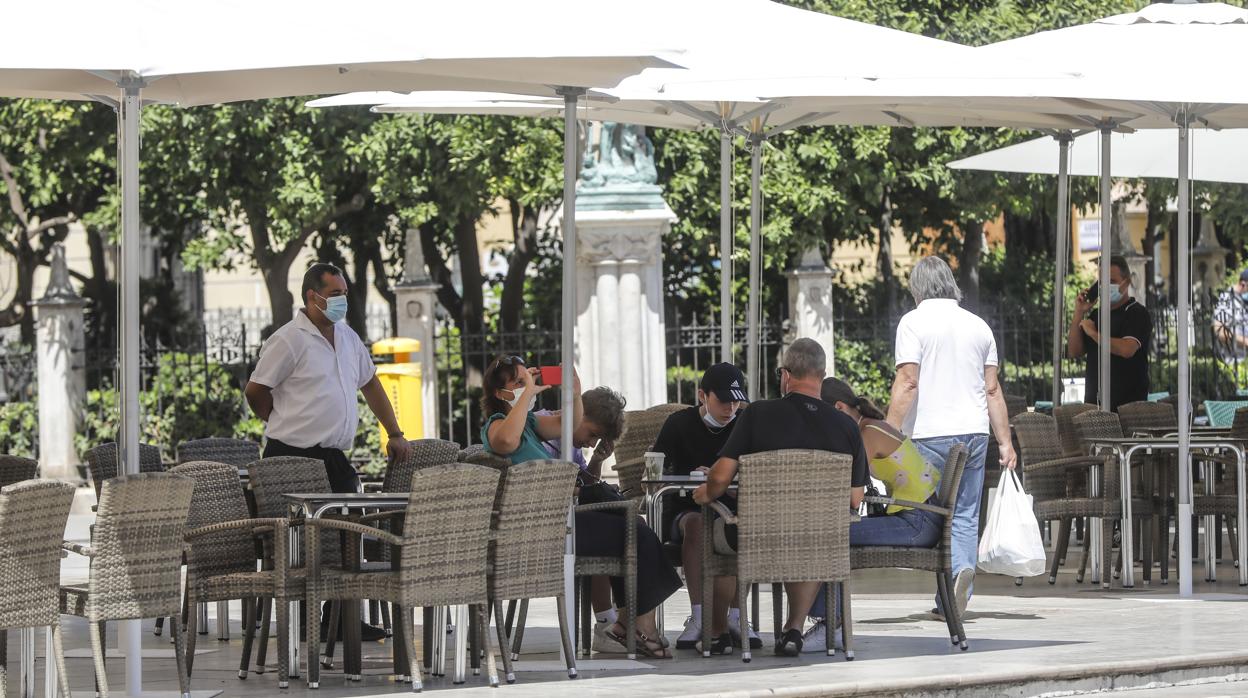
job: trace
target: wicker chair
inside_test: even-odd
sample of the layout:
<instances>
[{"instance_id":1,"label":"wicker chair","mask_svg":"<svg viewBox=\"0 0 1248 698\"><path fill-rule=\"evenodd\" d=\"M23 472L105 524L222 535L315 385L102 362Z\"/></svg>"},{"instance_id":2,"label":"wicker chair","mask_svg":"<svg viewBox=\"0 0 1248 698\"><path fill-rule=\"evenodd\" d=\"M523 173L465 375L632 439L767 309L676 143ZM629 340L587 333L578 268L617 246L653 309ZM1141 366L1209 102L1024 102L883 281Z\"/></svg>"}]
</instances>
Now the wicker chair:
<instances>
[{"instance_id":1,"label":"wicker chair","mask_svg":"<svg viewBox=\"0 0 1248 698\"><path fill-rule=\"evenodd\" d=\"M987 518L989 498L989 490L995 487L1001 473L999 447L994 437L990 435L988 439L984 467L985 473L981 489L979 525L979 534L982 535L987 523ZM1007 410L1007 418L1012 421L1016 416L1027 412L1027 399L1019 395L1003 395ZM1018 449L1017 438L1011 437L1016 453Z\"/></svg>"},{"instance_id":2,"label":"wicker chair","mask_svg":"<svg viewBox=\"0 0 1248 698\"><path fill-rule=\"evenodd\" d=\"M7 638L9 629L48 626L52 633L54 657L47 661L55 661L61 696L71 696L63 651L63 639L59 616L59 596L61 539L74 497L75 488L72 484L49 481L31 480L4 486L0 491L0 561L0 621L0 695L7 695Z\"/></svg>"},{"instance_id":3,"label":"wicker chair","mask_svg":"<svg viewBox=\"0 0 1248 698\"><path fill-rule=\"evenodd\" d=\"M383 599L396 605L395 637L403 645L414 691L421 691L420 665L416 660L410 610L419 607L471 604L476 606L478 640L484 649L491 686L498 683L483 612L488 602L487 573L492 505L496 496L499 473L491 468L457 463L421 469L413 475L409 504L404 513L411 534L400 536L361 523L327 519L308 520L306 546L309 578L307 611L309 629L318 627L321 599ZM400 549L398 572L353 572L322 569L320 535L323 529L376 537ZM319 665L309 662L309 688L319 688ZM308 632L308 655L313 656L319 651L317 633Z\"/></svg>"},{"instance_id":4,"label":"wicker chair","mask_svg":"<svg viewBox=\"0 0 1248 698\"><path fill-rule=\"evenodd\" d=\"M623 435L615 445L615 462L614 469L618 476L620 490L627 498L636 499L643 496L641 482L644 472L644 453L652 448L663 425L669 414L659 410L639 410L625 412L625 429Z\"/></svg>"},{"instance_id":5,"label":"wicker chair","mask_svg":"<svg viewBox=\"0 0 1248 698\"><path fill-rule=\"evenodd\" d=\"M471 462L469 459L474 456L485 452L485 448L483 444L472 444L462 449L459 453L457 459L458 462Z\"/></svg>"},{"instance_id":6,"label":"wicker chair","mask_svg":"<svg viewBox=\"0 0 1248 698\"><path fill-rule=\"evenodd\" d=\"M1160 561L1162 583L1168 583L1168 521L1170 517L1169 494L1172 479L1168 467L1162 467L1176 462L1173 453L1160 452L1144 456L1142 462L1148 467L1143 471L1140 483L1143 496L1151 497L1154 515L1151 526L1141 526L1141 549L1148 552L1149 563L1155 558ZM1139 431L1159 429L1177 430L1177 418L1175 405L1146 401L1137 401L1122 405L1117 409L1124 436L1135 436ZM1143 580L1147 583L1151 582L1152 565L1147 563L1143 569Z\"/></svg>"},{"instance_id":7,"label":"wicker chair","mask_svg":"<svg viewBox=\"0 0 1248 698\"><path fill-rule=\"evenodd\" d=\"M938 505L900 501L890 497L867 497L868 501L885 504L900 504L933 512L943 516L942 537L934 548L921 548L890 546L867 546L850 548L850 564L853 569L892 568L905 568L930 572L936 575L938 592L952 643L964 650L968 649L968 642L953 594L951 547L952 513L955 507L960 484L968 458L968 453L964 445L956 445L950 450L943 469L938 496ZM832 645L829 637L829 651ZM846 643L847 653L850 646Z\"/></svg>"},{"instance_id":8,"label":"wicker chair","mask_svg":"<svg viewBox=\"0 0 1248 698\"><path fill-rule=\"evenodd\" d=\"M387 467L382 484L382 492L408 492L411 486L411 477L418 470L431 466L457 463L461 449L457 443L439 439L421 439L409 442L412 448L410 456L402 462L394 462Z\"/></svg>"},{"instance_id":9,"label":"wicker chair","mask_svg":"<svg viewBox=\"0 0 1248 698\"><path fill-rule=\"evenodd\" d=\"M85 456L88 466L97 498L101 497L101 488L104 481L117 477L120 472L118 465L118 450L116 442L110 442L98 446L86 452ZM164 465L159 447L147 444L140 444L139 463L141 473L155 473L164 472Z\"/></svg>"},{"instance_id":10,"label":"wicker chair","mask_svg":"<svg viewBox=\"0 0 1248 698\"><path fill-rule=\"evenodd\" d=\"M1066 456L1059 435L1055 417L1034 413L1017 416L1012 424L1020 446L1021 467L1038 521L1058 521L1059 527L1048 582L1054 585L1060 564L1066 558L1074 519L1103 516L1106 502L1099 497L1093 498L1087 493L1087 469L1094 465L1109 469L1109 456ZM1081 583L1086 565L1086 552L1076 579ZM1091 540L1085 537L1085 545Z\"/></svg>"},{"instance_id":11,"label":"wicker chair","mask_svg":"<svg viewBox=\"0 0 1248 698\"><path fill-rule=\"evenodd\" d=\"M214 437L185 441L176 447L176 459L179 464L201 461L220 463L234 466L238 469L242 469L262 456L259 443L247 440Z\"/></svg>"},{"instance_id":12,"label":"wicker chair","mask_svg":"<svg viewBox=\"0 0 1248 698\"><path fill-rule=\"evenodd\" d=\"M852 658L852 625L849 600L850 552L848 541L851 459L849 455L807 450L782 450L746 455L740 459L738 513L734 516L718 502L703 508L704 532L703 563L703 599L714 599L713 586L715 576L737 576L739 598L746 599L753 582L823 582L840 586L843 640L847 658ZM736 554L713 545L715 526L735 522L738 527L738 545ZM709 657L711 644L710 613L702 614L702 656ZM801 516L777 516L777 512L788 510L798 501L811 503ZM741 603L741 628L749 627L748 604ZM742 661L751 662L752 654L748 642L743 642ZM833 653L832 626L829 622L827 639L829 654ZM833 608L829 585L828 608ZM711 516L713 508L720 516Z\"/></svg>"},{"instance_id":13,"label":"wicker chair","mask_svg":"<svg viewBox=\"0 0 1248 698\"><path fill-rule=\"evenodd\" d=\"M512 683L515 679L511 663L518 655L524 627L526 603L528 599L555 597L558 610L560 633L570 677L576 678L576 669L571 632L566 623L566 602L563 585L563 560L567 530L567 510L575 487L577 468L571 463L553 460L537 460L510 466L496 506L498 513L494 527L489 580L489 598L493 605L507 682ZM503 620L502 602L522 600L521 610L512 653L507 653L508 639ZM577 574L581 574L581 565L578 557ZM586 505L585 510L601 505Z\"/></svg>"},{"instance_id":14,"label":"wicker chair","mask_svg":"<svg viewBox=\"0 0 1248 698\"><path fill-rule=\"evenodd\" d=\"M664 415L665 417L683 410L688 409L689 405L677 403L667 403L656 405L647 409L647 412Z\"/></svg>"},{"instance_id":15,"label":"wicker chair","mask_svg":"<svg viewBox=\"0 0 1248 698\"><path fill-rule=\"evenodd\" d=\"M1104 568L1100 581L1104 587L1109 588L1113 564L1112 550L1114 521L1121 519L1123 509L1120 489L1119 462L1115 456L1105 461L1100 486L1103 509L1101 514L1088 514L1100 519L1102 531L1101 541L1102 561ZM1099 438L1122 438L1123 432L1119 416L1114 413L1091 409L1071 419L1071 425L1084 453L1090 453L1090 441ZM1153 504L1151 497L1143 498L1132 492L1132 513L1135 518L1147 519L1153 515ZM1151 573L1152 556L1151 551L1145 550L1145 568ZM1123 526L1133 525L1132 521L1122 521ZM1132 560L1123 564L1133 564Z\"/></svg>"},{"instance_id":16,"label":"wicker chair","mask_svg":"<svg viewBox=\"0 0 1248 698\"><path fill-rule=\"evenodd\" d=\"M0 487L4 487L38 477L38 462L31 459L16 456L0 455Z\"/></svg>"},{"instance_id":17,"label":"wicker chair","mask_svg":"<svg viewBox=\"0 0 1248 698\"><path fill-rule=\"evenodd\" d=\"M1055 420L1063 456L1072 457L1086 454L1073 429L1071 422L1075 417L1085 412L1097 409L1095 405L1084 403L1073 403L1065 405L1061 405L1054 408L1052 414Z\"/></svg>"},{"instance_id":18,"label":"wicker chair","mask_svg":"<svg viewBox=\"0 0 1248 698\"><path fill-rule=\"evenodd\" d=\"M288 518L250 519L236 465L202 461L185 463L170 471L195 481L195 488L187 521L186 539L190 543L184 616L187 620L187 674L192 674L196 641L197 613L190 612L198 603L241 599L243 606L244 643L238 676L241 680L247 678L253 640L258 598L273 599L277 612L278 634L278 688L289 686L289 668L287 664L287 601L301 599L304 594L304 570L287 570L286 556L277 555L269 569L257 570L256 538L261 529L270 532L276 549L286 550Z\"/></svg>"},{"instance_id":19,"label":"wicker chair","mask_svg":"<svg viewBox=\"0 0 1248 698\"><path fill-rule=\"evenodd\" d=\"M263 519L289 519L289 502L282 496L287 493L327 493L331 491L323 460L302 457L285 456L259 459L248 465L247 471L256 506L255 517ZM260 636L257 650L256 673L263 673L265 669L270 625L269 620L273 613L271 599L263 598L260 612ZM323 565L341 565L342 553L341 545L327 538L323 543L321 560ZM277 564L274 558L274 541L265 537L265 565L270 568ZM245 628L244 647L250 647L252 643L245 636L254 632L253 628ZM331 622L331 633L337 632L337 624ZM326 656L327 664L333 656ZM310 634L316 634L316 629L311 629Z\"/></svg>"},{"instance_id":20,"label":"wicker chair","mask_svg":"<svg viewBox=\"0 0 1248 698\"><path fill-rule=\"evenodd\" d=\"M105 622L148 618L169 617L174 641L178 680L182 694L190 693L183 634L180 627L181 567L186 522L194 487L193 480L166 473L145 473L106 480L102 485L91 545L65 544L66 549L90 557L90 574L87 586L73 585L60 587L60 612L85 618L99 632L89 632L95 666L97 691L101 698L107 698L109 694L105 665Z\"/></svg>"}]
</instances>

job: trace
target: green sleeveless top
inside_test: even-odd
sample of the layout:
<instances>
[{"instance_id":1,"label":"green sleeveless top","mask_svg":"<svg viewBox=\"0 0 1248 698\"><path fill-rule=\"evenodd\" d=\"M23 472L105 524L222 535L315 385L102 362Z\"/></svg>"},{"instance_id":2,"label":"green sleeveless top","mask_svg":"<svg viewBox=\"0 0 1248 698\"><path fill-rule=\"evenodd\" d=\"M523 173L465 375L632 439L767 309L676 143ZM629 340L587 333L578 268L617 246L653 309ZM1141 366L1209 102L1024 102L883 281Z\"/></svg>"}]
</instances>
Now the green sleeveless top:
<instances>
[{"instance_id":1,"label":"green sleeveless top","mask_svg":"<svg viewBox=\"0 0 1248 698\"><path fill-rule=\"evenodd\" d=\"M871 459L869 462L872 475L884 483L889 496L900 499L921 503L925 503L937 490L941 476L940 470L926 462L911 439L907 437L896 451L886 457ZM885 512L891 515L911 508L891 504ZM866 429L874 429L882 433L889 434L886 430L874 425L866 425Z\"/></svg>"}]
</instances>

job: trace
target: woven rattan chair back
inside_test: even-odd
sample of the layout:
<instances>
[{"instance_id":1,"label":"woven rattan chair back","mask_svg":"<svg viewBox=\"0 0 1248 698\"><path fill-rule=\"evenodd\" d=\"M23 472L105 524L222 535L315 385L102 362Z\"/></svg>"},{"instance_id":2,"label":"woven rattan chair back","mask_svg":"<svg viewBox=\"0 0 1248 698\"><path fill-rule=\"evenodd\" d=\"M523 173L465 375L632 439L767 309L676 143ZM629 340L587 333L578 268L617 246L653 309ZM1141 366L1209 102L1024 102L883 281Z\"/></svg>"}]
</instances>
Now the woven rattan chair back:
<instances>
[{"instance_id":1,"label":"woven rattan chair back","mask_svg":"<svg viewBox=\"0 0 1248 698\"><path fill-rule=\"evenodd\" d=\"M92 540L93 551L86 616L91 621L155 618L181 613L181 565L187 517L194 489L194 480L169 473L145 473L109 479L103 483Z\"/></svg>"},{"instance_id":2,"label":"woven rattan chair back","mask_svg":"<svg viewBox=\"0 0 1248 698\"><path fill-rule=\"evenodd\" d=\"M665 416L669 416L674 413L687 409L690 406L678 403L664 403L649 408L645 411L657 414L661 414Z\"/></svg>"},{"instance_id":3,"label":"woven rattan chair back","mask_svg":"<svg viewBox=\"0 0 1248 698\"><path fill-rule=\"evenodd\" d=\"M939 491L939 506L955 511L960 484L969 458L969 453L964 444L957 444L950 449L942 471L941 485ZM946 551L951 550L953 516L946 516L943 521L942 538L942 549ZM942 564L951 565L951 559L949 555L944 555Z\"/></svg>"},{"instance_id":4,"label":"woven rattan chair back","mask_svg":"<svg viewBox=\"0 0 1248 698\"><path fill-rule=\"evenodd\" d=\"M1065 456L1083 455L1081 445L1074 431L1071 421L1077 416L1085 412L1096 409L1096 406L1084 403L1074 403L1055 407L1052 415L1056 421L1060 442Z\"/></svg>"},{"instance_id":5,"label":"woven rattan chair back","mask_svg":"<svg viewBox=\"0 0 1248 698\"><path fill-rule=\"evenodd\" d=\"M1066 479L1061 471L1029 471L1027 466L1036 465L1065 457L1058 433L1055 419L1051 416L1038 413L1028 413L1016 416L1012 423L1020 449L1022 472L1026 478L1027 491L1038 501L1064 498L1067 492Z\"/></svg>"},{"instance_id":6,"label":"woven rattan chair back","mask_svg":"<svg viewBox=\"0 0 1248 698\"><path fill-rule=\"evenodd\" d=\"M236 465L203 461L187 462L174 468L169 472L194 480L195 487L187 520L187 529L192 531L205 526L250 518L247 503ZM203 536L194 540L195 555L188 557L189 573L195 578L205 578L218 575L255 572L256 549L252 531L245 529L233 529Z\"/></svg>"},{"instance_id":7,"label":"woven rattan chair back","mask_svg":"<svg viewBox=\"0 0 1248 698\"><path fill-rule=\"evenodd\" d=\"M59 598L61 543L74 497L75 486L67 483L43 480L29 480L0 488L0 628L47 626L59 622Z\"/></svg>"},{"instance_id":8,"label":"woven rattan chair back","mask_svg":"<svg viewBox=\"0 0 1248 698\"><path fill-rule=\"evenodd\" d=\"M577 466L568 462L538 459L509 467L498 503L490 597L495 600L542 598L563 594L563 560L568 511L576 481Z\"/></svg>"},{"instance_id":9,"label":"woven rattan chair back","mask_svg":"<svg viewBox=\"0 0 1248 698\"><path fill-rule=\"evenodd\" d=\"M810 450L781 450L745 455L740 459L738 505L738 571L742 579L777 582L800 581L841 581L849 578L848 526L850 517L849 501L852 459L849 455ZM794 502L807 502L810 506L794 508Z\"/></svg>"},{"instance_id":10,"label":"woven rattan chair back","mask_svg":"<svg viewBox=\"0 0 1248 698\"><path fill-rule=\"evenodd\" d=\"M458 443L439 439L420 439L409 442L412 448L410 456L402 462L393 462L386 469L382 486L383 492L408 492L411 485L412 474L418 470L428 467L453 463L457 462L460 450Z\"/></svg>"},{"instance_id":11,"label":"woven rattan chair back","mask_svg":"<svg viewBox=\"0 0 1248 698\"><path fill-rule=\"evenodd\" d=\"M281 456L269 458L263 458L248 465L247 470L256 508L256 518L289 518L289 501L282 495L294 493L330 493L332 489L322 460L295 456ZM324 536L321 541L322 564L334 567L341 567L341 546L334 536ZM266 556L271 556L274 552L266 547Z\"/></svg>"},{"instance_id":12,"label":"woven rattan chair back","mask_svg":"<svg viewBox=\"0 0 1248 698\"><path fill-rule=\"evenodd\" d=\"M625 429L620 439L615 445L615 455L617 462L622 463L641 458L643 454L651 449L657 439L658 433L669 415L659 411L643 410L625 411Z\"/></svg>"},{"instance_id":13,"label":"woven rattan chair back","mask_svg":"<svg viewBox=\"0 0 1248 698\"><path fill-rule=\"evenodd\" d=\"M1007 408L1008 417L1011 419L1016 416L1027 412L1027 399L1021 396L1006 394L1004 398Z\"/></svg>"},{"instance_id":14,"label":"woven rattan chair back","mask_svg":"<svg viewBox=\"0 0 1248 698\"><path fill-rule=\"evenodd\" d=\"M243 468L261 457L260 445L254 441L246 440L214 437L183 442L176 447L176 461L181 464L199 461L208 461L235 466L236 469Z\"/></svg>"},{"instance_id":15,"label":"woven rattan chair back","mask_svg":"<svg viewBox=\"0 0 1248 698\"><path fill-rule=\"evenodd\" d=\"M0 487L6 487L12 484L36 478L38 474L38 464L35 460L17 456L0 455Z\"/></svg>"},{"instance_id":16,"label":"woven rattan chair back","mask_svg":"<svg viewBox=\"0 0 1248 698\"><path fill-rule=\"evenodd\" d=\"M1122 430L1125 436L1134 436L1137 430L1152 429L1177 429L1177 414L1174 406L1157 402L1137 401L1122 405L1117 409Z\"/></svg>"},{"instance_id":17,"label":"woven rattan chair back","mask_svg":"<svg viewBox=\"0 0 1248 698\"><path fill-rule=\"evenodd\" d=\"M485 448L483 444L472 444L462 449L457 456L457 462L471 462L469 459L478 454L485 452Z\"/></svg>"},{"instance_id":18,"label":"woven rattan chair back","mask_svg":"<svg viewBox=\"0 0 1248 698\"><path fill-rule=\"evenodd\" d=\"M1244 407L1236 410L1230 430L1230 437L1238 439L1248 439L1248 407Z\"/></svg>"},{"instance_id":19,"label":"woven rattan chair back","mask_svg":"<svg viewBox=\"0 0 1248 698\"><path fill-rule=\"evenodd\" d=\"M85 455L97 498L101 495L101 486L104 481L117 477L120 472L118 461L118 450L116 442L108 442L87 451ZM160 451L158 447L147 444L139 444L140 473L154 473L163 472L164 468Z\"/></svg>"},{"instance_id":20,"label":"woven rattan chair back","mask_svg":"<svg viewBox=\"0 0 1248 698\"><path fill-rule=\"evenodd\" d=\"M405 532L400 561L402 593L409 608L486 602L492 509L500 474L492 468L460 463L421 468L413 474L410 498L405 516Z\"/></svg>"},{"instance_id":21,"label":"woven rattan chair back","mask_svg":"<svg viewBox=\"0 0 1248 698\"><path fill-rule=\"evenodd\" d=\"M1098 410L1091 410L1083 413L1074 418L1071 422L1074 433L1079 442L1079 453L1088 455L1091 440L1106 438L1123 438L1123 430L1119 416L1115 413Z\"/></svg>"}]
</instances>

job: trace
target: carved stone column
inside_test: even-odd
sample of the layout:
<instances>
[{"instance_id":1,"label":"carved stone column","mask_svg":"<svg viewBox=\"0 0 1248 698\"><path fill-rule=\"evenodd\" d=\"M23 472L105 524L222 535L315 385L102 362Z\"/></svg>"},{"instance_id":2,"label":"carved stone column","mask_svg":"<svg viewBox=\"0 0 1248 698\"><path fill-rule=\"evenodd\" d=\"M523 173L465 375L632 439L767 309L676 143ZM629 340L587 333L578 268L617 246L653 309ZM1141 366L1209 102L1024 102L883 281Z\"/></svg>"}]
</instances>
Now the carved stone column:
<instances>
[{"instance_id":1,"label":"carved stone column","mask_svg":"<svg viewBox=\"0 0 1248 698\"><path fill-rule=\"evenodd\" d=\"M1120 201L1114 204L1113 218L1111 232L1111 254L1124 256L1132 275L1129 292L1140 304L1147 305L1148 301L1146 290L1147 286L1146 267L1148 256L1138 251L1131 239L1127 227L1127 215L1125 203Z\"/></svg>"},{"instance_id":2,"label":"carved stone column","mask_svg":"<svg viewBox=\"0 0 1248 698\"><path fill-rule=\"evenodd\" d=\"M1197 299L1215 295L1222 291L1226 278L1226 270L1225 266L1227 250L1219 245L1216 235L1213 218L1203 215L1200 230L1200 235L1195 247L1191 250L1193 297Z\"/></svg>"},{"instance_id":3,"label":"carved stone column","mask_svg":"<svg viewBox=\"0 0 1248 698\"><path fill-rule=\"evenodd\" d=\"M439 374L436 362L436 292L439 286L428 275L420 245L419 232L410 228L406 235L403 279L395 286L397 302L397 321L396 336L414 339L420 341L420 352L412 358L422 365L422 398L423 434L425 438L438 438L438 382Z\"/></svg>"},{"instance_id":4,"label":"carved stone column","mask_svg":"<svg viewBox=\"0 0 1248 698\"><path fill-rule=\"evenodd\" d=\"M80 461L74 442L85 404L84 341L84 309L87 302L77 294L70 281L63 244L54 246L51 264L51 275L44 296L34 303L37 323L36 349L38 382L39 454L42 478L76 482L80 480L77 467Z\"/></svg>"},{"instance_id":5,"label":"carved stone column","mask_svg":"<svg viewBox=\"0 0 1248 698\"><path fill-rule=\"evenodd\" d=\"M787 273L790 326L786 339L787 344L800 337L813 339L821 345L826 353L828 375L835 375L835 344L832 287L836 272L828 266L818 245L813 245L805 250L797 266Z\"/></svg>"},{"instance_id":6,"label":"carved stone column","mask_svg":"<svg viewBox=\"0 0 1248 698\"><path fill-rule=\"evenodd\" d=\"M577 210L579 305L577 327L578 349L578 367L585 389L603 384L618 391L626 398L629 409L640 409L667 402L666 373L666 344L663 297L662 240L676 217L664 203L662 208L635 210Z\"/></svg>"}]
</instances>

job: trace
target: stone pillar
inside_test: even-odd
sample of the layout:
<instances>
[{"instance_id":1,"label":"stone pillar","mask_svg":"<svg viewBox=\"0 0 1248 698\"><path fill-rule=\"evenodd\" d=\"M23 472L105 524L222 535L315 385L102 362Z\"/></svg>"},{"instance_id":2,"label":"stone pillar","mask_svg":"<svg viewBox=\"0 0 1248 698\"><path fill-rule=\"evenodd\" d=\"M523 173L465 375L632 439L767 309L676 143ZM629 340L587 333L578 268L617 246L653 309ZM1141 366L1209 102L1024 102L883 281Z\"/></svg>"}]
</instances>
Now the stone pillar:
<instances>
[{"instance_id":1,"label":"stone pillar","mask_svg":"<svg viewBox=\"0 0 1248 698\"><path fill-rule=\"evenodd\" d=\"M85 300L77 294L70 281L63 245L59 244L53 248L50 279L44 296L34 303L37 323L36 349L38 382L39 452L42 478L76 482L80 480L77 467L80 461L74 445L74 439L85 407L85 374L83 365Z\"/></svg>"},{"instance_id":2,"label":"stone pillar","mask_svg":"<svg viewBox=\"0 0 1248 698\"><path fill-rule=\"evenodd\" d=\"M435 438L439 436L438 405L438 381L439 375L436 362L436 292L439 287L428 275L420 245L419 232L414 229L408 229L406 236L403 279L395 286L397 305L397 321L396 336L414 339L420 341L420 351L413 359L422 365L422 407L424 438Z\"/></svg>"},{"instance_id":3,"label":"stone pillar","mask_svg":"<svg viewBox=\"0 0 1248 698\"><path fill-rule=\"evenodd\" d=\"M835 375L835 347L832 287L836 272L828 266L818 245L812 245L805 250L797 266L787 273L788 281L789 323L786 344L798 338L805 337L817 341L825 350L827 357L827 373L831 376Z\"/></svg>"},{"instance_id":4,"label":"stone pillar","mask_svg":"<svg viewBox=\"0 0 1248 698\"><path fill-rule=\"evenodd\" d=\"M1202 216L1199 239L1191 252L1193 272L1192 282L1194 299L1214 297L1221 292L1226 281L1226 270L1225 266L1227 250L1218 244L1213 219L1208 216Z\"/></svg>"},{"instance_id":5,"label":"stone pillar","mask_svg":"<svg viewBox=\"0 0 1248 698\"><path fill-rule=\"evenodd\" d=\"M1139 252L1131 240L1127 227L1127 218L1125 202L1114 203L1114 208L1111 232L1111 254L1125 257L1132 276L1130 288L1130 293L1140 304L1147 305L1148 300L1146 290L1146 267L1148 256Z\"/></svg>"},{"instance_id":6,"label":"stone pillar","mask_svg":"<svg viewBox=\"0 0 1248 698\"><path fill-rule=\"evenodd\" d=\"M637 210L583 210L578 200L577 222L578 240L578 279L579 299L577 328L578 366L584 388L604 385L619 391L625 398L630 409L641 409L667 402L666 353L661 242L676 216L665 204L661 208Z\"/></svg>"}]
</instances>

